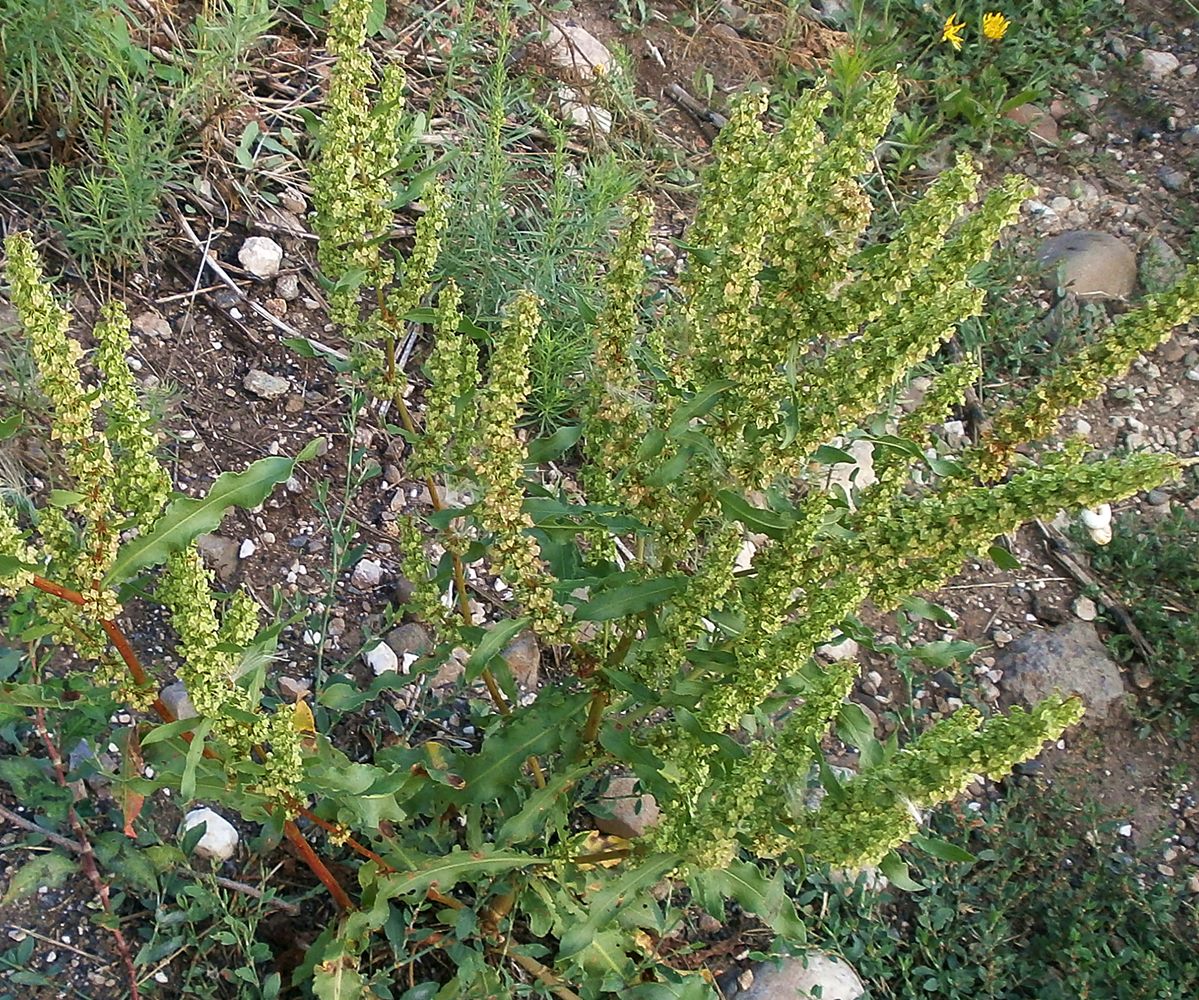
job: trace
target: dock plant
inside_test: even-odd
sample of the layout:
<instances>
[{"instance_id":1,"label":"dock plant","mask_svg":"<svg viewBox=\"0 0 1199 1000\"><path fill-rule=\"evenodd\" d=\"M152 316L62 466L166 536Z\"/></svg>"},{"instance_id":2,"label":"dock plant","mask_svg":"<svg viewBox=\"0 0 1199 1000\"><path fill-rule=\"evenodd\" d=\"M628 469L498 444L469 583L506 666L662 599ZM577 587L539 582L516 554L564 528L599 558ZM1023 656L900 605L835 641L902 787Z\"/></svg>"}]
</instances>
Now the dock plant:
<instances>
[{"instance_id":1,"label":"dock plant","mask_svg":"<svg viewBox=\"0 0 1199 1000\"><path fill-rule=\"evenodd\" d=\"M921 820L981 774L998 780L1078 720L1083 708L1069 690L1001 715L960 708L909 740L880 740L849 696L859 664L821 654L867 606L884 613L937 586L1027 520L1121 499L1175 477L1181 462L1167 453L1094 458L1079 442L1049 443L1059 419L1199 311L1199 269L1122 316L1106 336L990 417L971 443L952 451L937 433L979 374L969 361L941 366L938 350L984 302L971 277L1030 192L1014 178L980 196L977 169L963 156L906 210L889 240L876 239L863 177L893 112L897 80L882 74L837 130L826 129L827 91L811 88L778 130L764 124L765 94L742 95L720 135L684 247L687 268L668 296L649 294L650 202L632 199L606 271L585 403L576 422L535 440L517 430L529 389L528 356L543 304L516 288L502 321L483 329L458 317L459 290L437 273L444 203L431 193L408 260L396 266L384 251L399 178L384 177L402 129L396 70L377 81L362 53L366 0L340 0L333 11L337 55L316 179L323 266L365 382L391 409L431 503L402 514L395 530L415 612L437 633L433 652L367 686L337 679L319 691L317 719L334 720L459 658L470 697L471 740L449 740L422 730L353 761L334 744L332 722L301 734L289 714L261 709L263 653L273 639L242 594L218 603L193 546L198 509L208 528L230 504L256 505L295 465L282 457L218 481L206 499L168 499L169 486L122 369L124 317L111 307L97 326L99 385L79 384L80 350L40 276L27 238L9 238L9 281L39 363L71 489L52 494L32 524L0 506L0 570L31 634L103 667L113 696L142 710L157 703L159 677L138 662L118 622L137 582L168 610L197 718L143 729L140 742L156 776L120 779L140 791L168 786L186 799L217 789L244 817L289 835L344 911L311 946L300 972L320 997L420 996L715 997L710 981L670 945L689 904L721 917L732 900L794 945L804 937L779 867L820 863L852 869L874 866L904 885L903 845L939 850ZM605 791L616 776L632 781L648 821L632 840L599 835L593 817L612 813ZM540 641L549 678L533 698L516 688L502 651L526 628ZM404 371L395 348L415 321L433 331L422 375ZM939 371L916 409L894 418L890 401L921 364ZM502 611L481 621L472 606L471 580L502 580ZM352 892L314 855L303 830L358 867ZM18 707L45 695L32 683L7 686ZM853 773L834 771L829 756L852 747Z\"/></svg>"}]
</instances>

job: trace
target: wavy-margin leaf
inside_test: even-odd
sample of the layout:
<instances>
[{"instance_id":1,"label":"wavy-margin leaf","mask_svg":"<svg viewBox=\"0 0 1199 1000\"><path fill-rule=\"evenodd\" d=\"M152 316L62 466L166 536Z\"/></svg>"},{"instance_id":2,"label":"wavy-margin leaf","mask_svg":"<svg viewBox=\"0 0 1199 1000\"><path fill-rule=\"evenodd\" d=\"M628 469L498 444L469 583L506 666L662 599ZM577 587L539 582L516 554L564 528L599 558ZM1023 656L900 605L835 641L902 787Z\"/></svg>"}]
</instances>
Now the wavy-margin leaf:
<instances>
[{"instance_id":1,"label":"wavy-margin leaf","mask_svg":"<svg viewBox=\"0 0 1199 1000\"><path fill-rule=\"evenodd\" d=\"M203 498L181 498L174 501L148 531L122 546L103 582L107 586L114 586L129 579L142 570L160 564L189 545L200 535L215 530L231 507L252 508L261 504L275 487L290 478L297 463L313 456L317 450L315 440L294 459L280 456L261 459L239 473L223 473Z\"/></svg>"}]
</instances>

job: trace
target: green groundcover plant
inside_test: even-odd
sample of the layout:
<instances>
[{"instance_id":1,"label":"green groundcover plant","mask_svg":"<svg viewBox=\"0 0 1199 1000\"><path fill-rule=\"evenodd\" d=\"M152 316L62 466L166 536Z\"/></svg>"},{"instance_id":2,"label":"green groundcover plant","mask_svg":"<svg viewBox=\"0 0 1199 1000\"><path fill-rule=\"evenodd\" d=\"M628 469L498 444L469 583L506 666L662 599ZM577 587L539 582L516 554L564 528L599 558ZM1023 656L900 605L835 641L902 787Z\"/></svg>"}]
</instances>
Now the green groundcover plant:
<instances>
[{"instance_id":1,"label":"green groundcover plant","mask_svg":"<svg viewBox=\"0 0 1199 1000\"><path fill-rule=\"evenodd\" d=\"M34 672L38 656L2 687L6 720L70 710L72 700L120 701L160 717L125 727L123 765L112 778L130 830L153 791L218 802L295 846L343 912L311 946L297 976L322 997L410 996L712 997L714 987L658 947L683 919L682 895L718 916L732 899L794 944L805 936L777 866L819 861L906 877L895 849L919 835L922 812L956 796L978 773L999 778L1080 717L1070 692L991 719L965 707L904 744L877 741L864 715L845 701L858 668L852 660L821 664L814 655L864 605L894 610L1028 519L1124 497L1175 476L1181 463L1168 454L1085 461L1083 444L1027 446L1052 434L1060 414L1093 394L1199 308L1199 270L1122 317L1108 337L1050 372L957 455L934 449L934 431L979 373L968 362L945 368L915 412L891 421L885 401L983 301L969 277L1027 194L1021 181L1006 181L972 210L978 175L965 157L938 178L886 244L866 239L871 206L859 180L892 113L897 80L882 75L832 138L820 127L828 93L811 89L777 132L763 126L766 95L745 95L722 133L686 243L688 267L669 303L645 309L649 203L633 199L607 269L582 420L531 442L517 430L529 389L528 350L542 317L536 298L516 292L499 327L484 330L460 317L458 288L435 280L447 202L436 182L425 185L414 250L400 261L386 249L408 124L402 112L403 76L393 64L378 82L363 43L369 3L345 0L334 7L330 46L337 59L314 178L320 250L334 316L352 341L354 373L397 413L412 475L425 479L434 510L397 522L404 570L416 589L411 604L439 639L411 673L432 672L461 650L467 683L487 690L470 708L477 741L468 747L429 736L378 748L371 760L352 760L328 736L338 719L414 678L387 672L366 688L336 676L318 692L316 722L264 700L265 667L281 626L264 627L248 594L218 595L194 545L232 506L255 507L308 456L270 458L219 479L204 498L174 497L125 361L127 324L120 306L107 306L94 330L93 384L81 381L82 350L43 278L29 237L9 237L7 277L50 403L65 476L33 513L0 505L0 581L13 597L8 628L35 648L72 649L86 667ZM126 609L147 600L167 609L179 669L198 716L176 720L159 696L160 672L127 638ZM660 815L633 841L597 838L591 817L612 807L602 794L615 774L632 777ZM528 627L565 669L532 700L519 698L501 652ZM412 407L397 345L415 319L433 328L423 411ZM469 569L501 580L511 597L498 621L476 621L467 584ZM834 734L859 749L857 772L840 778L825 761ZM311 846L321 836L325 853L358 861L352 893ZM872 469L833 479L852 464L851 437L872 447Z\"/></svg>"}]
</instances>

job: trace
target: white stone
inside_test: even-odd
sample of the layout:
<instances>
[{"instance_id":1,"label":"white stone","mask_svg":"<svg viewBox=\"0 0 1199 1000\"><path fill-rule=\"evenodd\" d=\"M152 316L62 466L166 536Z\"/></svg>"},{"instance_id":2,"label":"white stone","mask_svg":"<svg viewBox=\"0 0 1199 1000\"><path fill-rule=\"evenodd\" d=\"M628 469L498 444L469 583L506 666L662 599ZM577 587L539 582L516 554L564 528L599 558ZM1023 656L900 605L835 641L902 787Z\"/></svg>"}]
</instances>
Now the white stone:
<instances>
[{"instance_id":1,"label":"white stone","mask_svg":"<svg viewBox=\"0 0 1199 1000\"><path fill-rule=\"evenodd\" d=\"M245 539L241 544L239 551L239 558L243 559L253 555L257 547L253 540L249 539Z\"/></svg>"},{"instance_id":2,"label":"white stone","mask_svg":"<svg viewBox=\"0 0 1199 1000\"><path fill-rule=\"evenodd\" d=\"M1077 617L1083 621L1094 621L1097 615L1097 607L1094 601L1087 597L1083 596L1078 598L1074 603L1073 608Z\"/></svg>"},{"instance_id":3,"label":"white stone","mask_svg":"<svg viewBox=\"0 0 1199 1000\"><path fill-rule=\"evenodd\" d=\"M1155 80L1160 80L1177 70L1180 65L1180 60L1172 53L1157 50L1147 49L1142 52L1142 65L1150 77Z\"/></svg>"},{"instance_id":4,"label":"white stone","mask_svg":"<svg viewBox=\"0 0 1199 1000\"><path fill-rule=\"evenodd\" d=\"M614 57L604 44L587 30L578 25L568 24L563 28L552 24L548 30L545 44L550 61L555 65L583 78L610 73L616 68Z\"/></svg>"},{"instance_id":5,"label":"white stone","mask_svg":"<svg viewBox=\"0 0 1199 1000\"><path fill-rule=\"evenodd\" d=\"M1118 828L1119 835L1123 837L1130 837L1132 834L1133 828L1131 824L1124 824Z\"/></svg>"},{"instance_id":6,"label":"white stone","mask_svg":"<svg viewBox=\"0 0 1199 1000\"><path fill-rule=\"evenodd\" d=\"M840 958L823 953L814 952L800 957L784 959L779 966L768 965L757 967L751 988L741 995L742 1000L805 1000L858 1000L865 995L865 987L855 971Z\"/></svg>"},{"instance_id":7,"label":"white stone","mask_svg":"<svg viewBox=\"0 0 1199 1000\"><path fill-rule=\"evenodd\" d=\"M356 565L351 575L351 584L358 589L363 590L371 589L379 585L383 572L381 564L377 560L367 559L362 559Z\"/></svg>"},{"instance_id":8,"label":"white stone","mask_svg":"<svg viewBox=\"0 0 1199 1000\"><path fill-rule=\"evenodd\" d=\"M817 648L816 652L833 661L848 660L856 659L860 650L859 643L848 637L837 643L826 644Z\"/></svg>"},{"instance_id":9,"label":"white stone","mask_svg":"<svg viewBox=\"0 0 1199 1000\"><path fill-rule=\"evenodd\" d=\"M238 259L247 272L258 278L267 279L275 277L279 272L283 256L283 248L270 237L253 236L246 239L238 252Z\"/></svg>"},{"instance_id":10,"label":"white stone","mask_svg":"<svg viewBox=\"0 0 1199 1000\"><path fill-rule=\"evenodd\" d=\"M195 854L221 863L233 856L238 844L239 836L237 830L230 822L211 809L206 807L190 811L184 818L183 829L187 831L203 823L206 829L195 848Z\"/></svg>"},{"instance_id":11,"label":"white stone","mask_svg":"<svg viewBox=\"0 0 1199 1000\"><path fill-rule=\"evenodd\" d=\"M363 650L363 659L377 676L390 672L399 672L399 660L396 653L385 642L380 642L369 650Z\"/></svg>"},{"instance_id":12,"label":"white stone","mask_svg":"<svg viewBox=\"0 0 1199 1000\"><path fill-rule=\"evenodd\" d=\"M1109 504L1102 504L1095 508L1083 510L1081 517L1082 521L1093 541L1100 545L1107 545L1112 540L1112 512Z\"/></svg>"}]
</instances>

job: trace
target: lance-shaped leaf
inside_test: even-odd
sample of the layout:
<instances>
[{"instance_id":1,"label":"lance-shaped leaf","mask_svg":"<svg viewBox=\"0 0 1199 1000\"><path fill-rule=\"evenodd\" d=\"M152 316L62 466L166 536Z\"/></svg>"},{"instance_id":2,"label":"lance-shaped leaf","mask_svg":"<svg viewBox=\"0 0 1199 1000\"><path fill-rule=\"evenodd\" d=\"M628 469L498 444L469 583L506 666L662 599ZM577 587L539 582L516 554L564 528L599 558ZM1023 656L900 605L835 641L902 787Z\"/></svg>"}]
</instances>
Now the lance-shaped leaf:
<instances>
[{"instance_id":1,"label":"lance-shaped leaf","mask_svg":"<svg viewBox=\"0 0 1199 1000\"><path fill-rule=\"evenodd\" d=\"M779 935L790 942L800 944L805 940L806 930L785 890L780 872L770 879L754 864L734 860L724 870L710 870L697 873L692 877L707 889L732 898L744 908L764 921Z\"/></svg>"},{"instance_id":2,"label":"lance-shaped leaf","mask_svg":"<svg viewBox=\"0 0 1199 1000\"><path fill-rule=\"evenodd\" d=\"M206 496L199 498L182 498L174 501L148 531L122 546L104 581L105 586L114 586L127 580L142 570L165 562L172 554L182 551L200 535L215 530L231 507L252 508L261 504L275 487L290 478L297 463L314 456L317 442L312 442L294 459L283 457L270 457L254 463L241 473L222 473Z\"/></svg>"},{"instance_id":3,"label":"lance-shaped leaf","mask_svg":"<svg viewBox=\"0 0 1199 1000\"><path fill-rule=\"evenodd\" d=\"M492 875L516 869L531 867L540 863L536 857L519 851L486 847L477 851L455 850L442 856L426 856L410 870L378 877L379 894L390 898L399 898L425 894L429 889L435 887L446 893L460 881L480 875Z\"/></svg>"}]
</instances>

